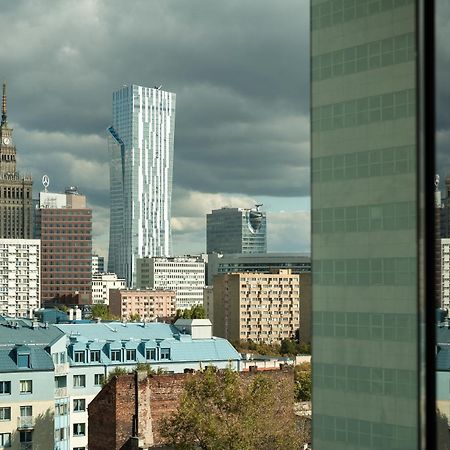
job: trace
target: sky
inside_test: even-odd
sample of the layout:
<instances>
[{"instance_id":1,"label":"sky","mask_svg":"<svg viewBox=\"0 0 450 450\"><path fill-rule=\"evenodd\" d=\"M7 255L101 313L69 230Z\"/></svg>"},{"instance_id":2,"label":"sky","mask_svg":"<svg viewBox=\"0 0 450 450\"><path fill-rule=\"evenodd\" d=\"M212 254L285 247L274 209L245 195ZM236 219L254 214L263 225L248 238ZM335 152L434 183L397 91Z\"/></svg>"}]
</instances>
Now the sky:
<instances>
[{"instance_id":1,"label":"sky","mask_svg":"<svg viewBox=\"0 0 450 450\"><path fill-rule=\"evenodd\" d=\"M177 95L175 135L172 219L173 254L191 254L205 251L206 213L223 206L247 207L263 202L268 218L268 251L310 251L309 161L309 2L305 0L140 0L61 0L0 0L1 12L0 76L8 82L8 122L13 127L20 171L33 175L35 198L42 189L41 178L46 173L50 179L49 190L59 192L69 185L75 185L86 195L93 212L94 250L107 256L109 221L109 173L106 128L111 124L112 92L124 84L159 85Z\"/></svg>"},{"instance_id":2,"label":"sky","mask_svg":"<svg viewBox=\"0 0 450 450\"><path fill-rule=\"evenodd\" d=\"M14 130L19 169L34 176L34 196L42 189L41 180L44 173L50 177L50 189L59 192L69 185L76 185L86 195L93 210L94 249L101 254L107 255L109 220L109 174L106 129L111 123L112 92L124 84L159 85L177 95L172 220L174 254L197 253L205 250L205 220L207 212L223 206L248 207L262 202L268 214L268 251L308 251L310 246L309 157L309 0L77 0L0 0L1 15L0 77L8 81L8 119ZM438 152L437 169L442 178L450 172L450 82L450 8L447 0L439 0L437 19L437 74L438 100L437 133Z\"/></svg>"}]
</instances>

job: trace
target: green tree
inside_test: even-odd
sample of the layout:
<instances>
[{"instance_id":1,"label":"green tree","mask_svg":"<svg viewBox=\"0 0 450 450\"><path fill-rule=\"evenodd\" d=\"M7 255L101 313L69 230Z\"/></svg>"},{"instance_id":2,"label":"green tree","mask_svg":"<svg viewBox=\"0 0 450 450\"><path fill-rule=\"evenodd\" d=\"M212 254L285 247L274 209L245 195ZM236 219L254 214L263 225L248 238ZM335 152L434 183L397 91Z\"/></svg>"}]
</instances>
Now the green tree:
<instances>
[{"instance_id":1,"label":"green tree","mask_svg":"<svg viewBox=\"0 0 450 450\"><path fill-rule=\"evenodd\" d=\"M106 376L108 377L104 377L102 381L102 386L105 386L110 380L116 376L125 375L129 373L130 372L126 369L121 367L116 367Z\"/></svg>"},{"instance_id":2,"label":"green tree","mask_svg":"<svg viewBox=\"0 0 450 450\"><path fill-rule=\"evenodd\" d=\"M298 351L297 343L294 341L289 339L285 339L281 341L280 352L283 355L296 355Z\"/></svg>"},{"instance_id":3,"label":"green tree","mask_svg":"<svg viewBox=\"0 0 450 450\"><path fill-rule=\"evenodd\" d=\"M132 313L131 315L130 313L129 320L132 322L140 322L141 320L141 318L139 314L137 313Z\"/></svg>"},{"instance_id":4,"label":"green tree","mask_svg":"<svg viewBox=\"0 0 450 450\"><path fill-rule=\"evenodd\" d=\"M102 320L119 320L119 317L116 316L110 313L108 306L105 304L96 304L91 307L91 314L93 319L98 318Z\"/></svg>"},{"instance_id":5,"label":"green tree","mask_svg":"<svg viewBox=\"0 0 450 450\"><path fill-rule=\"evenodd\" d=\"M203 372L194 374L187 380L178 410L163 421L161 432L166 444L176 449L187 450L201 449L206 450L276 450L299 449L301 444L309 442L309 435L303 433L304 427L299 427L293 413L292 385L284 380L274 380L260 373L244 381L235 371L227 370L218 372L208 368Z\"/></svg>"},{"instance_id":6,"label":"green tree","mask_svg":"<svg viewBox=\"0 0 450 450\"><path fill-rule=\"evenodd\" d=\"M182 310L177 310L176 315L174 319L175 321L178 319L205 319L206 317L206 312L203 306L201 305L194 305L189 310L189 308Z\"/></svg>"},{"instance_id":7,"label":"green tree","mask_svg":"<svg viewBox=\"0 0 450 450\"><path fill-rule=\"evenodd\" d=\"M303 363L295 367L295 373L294 377L295 383L295 399L300 402L305 401L311 401L311 390L312 386L311 373L311 363Z\"/></svg>"}]
</instances>

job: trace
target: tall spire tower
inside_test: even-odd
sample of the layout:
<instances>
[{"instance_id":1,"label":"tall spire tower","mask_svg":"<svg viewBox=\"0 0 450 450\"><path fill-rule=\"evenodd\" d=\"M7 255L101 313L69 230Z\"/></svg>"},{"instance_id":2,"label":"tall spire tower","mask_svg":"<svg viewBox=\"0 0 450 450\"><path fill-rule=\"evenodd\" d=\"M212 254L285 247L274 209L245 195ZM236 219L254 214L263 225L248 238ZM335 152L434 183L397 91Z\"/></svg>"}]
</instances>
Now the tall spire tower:
<instances>
[{"instance_id":1,"label":"tall spire tower","mask_svg":"<svg viewBox=\"0 0 450 450\"><path fill-rule=\"evenodd\" d=\"M7 119L7 107L6 82L3 82L0 133L0 238L22 239L31 237L32 232L31 225L32 199L32 180L31 176L24 176L19 173L16 168L16 148L13 141L13 129L8 126Z\"/></svg>"}]
</instances>

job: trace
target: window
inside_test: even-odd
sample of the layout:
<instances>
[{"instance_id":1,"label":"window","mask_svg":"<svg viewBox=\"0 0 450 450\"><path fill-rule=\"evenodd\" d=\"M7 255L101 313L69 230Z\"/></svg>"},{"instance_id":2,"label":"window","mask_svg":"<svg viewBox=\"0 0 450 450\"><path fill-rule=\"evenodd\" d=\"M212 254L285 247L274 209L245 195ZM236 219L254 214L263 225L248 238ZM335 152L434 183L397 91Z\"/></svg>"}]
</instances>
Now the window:
<instances>
[{"instance_id":1,"label":"window","mask_svg":"<svg viewBox=\"0 0 450 450\"><path fill-rule=\"evenodd\" d=\"M0 421L7 421L11 420L11 408L9 407L0 407Z\"/></svg>"},{"instance_id":2,"label":"window","mask_svg":"<svg viewBox=\"0 0 450 450\"><path fill-rule=\"evenodd\" d=\"M146 352L146 359L149 360L156 360L156 349L147 349Z\"/></svg>"},{"instance_id":3,"label":"window","mask_svg":"<svg viewBox=\"0 0 450 450\"><path fill-rule=\"evenodd\" d=\"M98 350L91 350L90 353L90 361L93 362L100 362L100 351Z\"/></svg>"},{"instance_id":4,"label":"window","mask_svg":"<svg viewBox=\"0 0 450 450\"><path fill-rule=\"evenodd\" d=\"M20 393L23 394L27 394L32 393L32 380L21 380L20 383Z\"/></svg>"},{"instance_id":5,"label":"window","mask_svg":"<svg viewBox=\"0 0 450 450\"><path fill-rule=\"evenodd\" d=\"M11 447L11 433L0 433L0 447L4 447L7 448Z\"/></svg>"},{"instance_id":6,"label":"window","mask_svg":"<svg viewBox=\"0 0 450 450\"><path fill-rule=\"evenodd\" d=\"M86 385L86 379L85 375L74 375L73 378L73 387L76 388L85 387Z\"/></svg>"},{"instance_id":7,"label":"window","mask_svg":"<svg viewBox=\"0 0 450 450\"><path fill-rule=\"evenodd\" d=\"M86 447L74 447L73 450L86 450Z\"/></svg>"},{"instance_id":8,"label":"window","mask_svg":"<svg viewBox=\"0 0 450 450\"><path fill-rule=\"evenodd\" d=\"M121 361L121 350L111 350L111 361Z\"/></svg>"},{"instance_id":9,"label":"window","mask_svg":"<svg viewBox=\"0 0 450 450\"><path fill-rule=\"evenodd\" d=\"M165 348L161 348L160 353L160 359L162 360L166 360L170 359L170 349Z\"/></svg>"},{"instance_id":10,"label":"window","mask_svg":"<svg viewBox=\"0 0 450 450\"><path fill-rule=\"evenodd\" d=\"M21 406L20 409L20 417L31 417L32 415L32 406Z\"/></svg>"},{"instance_id":11,"label":"window","mask_svg":"<svg viewBox=\"0 0 450 450\"><path fill-rule=\"evenodd\" d=\"M9 381L0 381L0 394L11 394L11 382Z\"/></svg>"},{"instance_id":12,"label":"window","mask_svg":"<svg viewBox=\"0 0 450 450\"><path fill-rule=\"evenodd\" d=\"M55 430L55 440L58 441L66 440L67 438L67 428L60 428Z\"/></svg>"},{"instance_id":13,"label":"window","mask_svg":"<svg viewBox=\"0 0 450 450\"><path fill-rule=\"evenodd\" d=\"M17 364L19 368L29 368L30 366L30 355L28 354L18 354L17 359Z\"/></svg>"},{"instance_id":14,"label":"window","mask_svg":"<svg viewBox=\"0 0 450 450\"><path fill-rule=\"evenodd\" d=\"M127 349L126 352L126 359L129 361L135 361L136 359L136 350L132 349Z\"/></svg>"},{"instance_id":15,"label":"window","mask_svg":"<svg viewBox=\"0 0 450 450\"><path fill-rule=\"evenodd\" d=\"M32 442L32 432L30 431L20 431L20 443L28 443Z\"/></svg>"},{"instance_id":16,"label":"window","mask_svg":"<svg viewBox=\"0 0 450 450\"><path fill-rule=\"evenodd\" d=\"M68 411L67 403L61 403L55 405L55 416L58 416L67 415Z\"/></svg>"},{"instance_id":17,"label":"window","mask_svg":"<svg viewBox=\"0 0 450 450\"><path fill-rule=\"evenodd\" d=\"M102 384L104 378L103 374L94 374L94 385L98 386Z\"/></svg>"},{"instance_id":18,"label":"window","mask_svg":"<svg viewBox=\"0 0 450 450\"><path fill-rule=\"evenodd\" d=\"M85 436L85 423L77 423L73 424L73 435L76 436Z\"/></svg>"},{"instance_id":19,"label":"window","mask_svg":"<svg viewBox=\"0 0 450 450\"><path fill-rule=\"evenodd\" d=\"M77 363L84 363L85 361L85 352L83 351L75 351L74 354L74 362Z\"/></svg>"},{"instance_id":20,"label":"window","mask_svg":"<svg viewBox=\"0 0 450 450\"><path fill-rule=\"evenodd\" d=\"M85 411L86 409L86 400L84 399L74 399L73 402L73 410L74 412L78 412Z\"/></svg>"}]
</instances>

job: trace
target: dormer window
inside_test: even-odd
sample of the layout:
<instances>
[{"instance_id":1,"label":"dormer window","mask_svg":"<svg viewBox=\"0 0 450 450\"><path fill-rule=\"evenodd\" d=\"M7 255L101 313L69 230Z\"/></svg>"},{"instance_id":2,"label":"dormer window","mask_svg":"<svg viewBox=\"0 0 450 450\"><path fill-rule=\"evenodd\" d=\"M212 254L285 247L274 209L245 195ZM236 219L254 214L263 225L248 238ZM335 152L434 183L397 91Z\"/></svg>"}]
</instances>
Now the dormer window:
<instances>
[{"instance_id":1,"label":"dormer window","mask_svg":"<svg viewBox=\"0 0 450 450\"><path fill-rule=\"evenodd\" d=\"M18 368L29 368L31 367L30 362L30 350L27 348L25 348L21 347L23 348L19 348L16 350L17 360L17 364Z\"/></svg>"},{"instance_id":2,"label":"dormer window","mask_svg":"<svg viewBox=\"0 0 450 450\"><path fill-rule=\"evenodd\" d=\"M170 360L170 349L168 348L161 348L160 351L160 359L163 360Z\"/></svg>"},{"instance_id":3,"label":"dormer window","mask_svg":"<svg viewBox=\"0 0 450 450\"><path fill-rule=\"evenodd\" d=\"M75 351L74 354L74 362L77 363L85 363L85 352L83 351Z\"/></svg>"},{"instance_id":4,"label":"dormer window","mask_svg":"<svg viewBox=\"0 0 450 450\"><path fill-rule=\"evenodd\" d=\"M146 359L149 360L156 360L156 349L152 348L150 349L146 349Z\"/></svg>"},{"instance_id":5,"label":"dormer window","mask_svg":"<svg viewBox=\"0 0 450 450\"><path fill-rule=\"evenodd\" d=\"M100 362L100 351L98 350L91 350L90 353L90 361L93 362Z\"/></svg>"}]
</instances>

